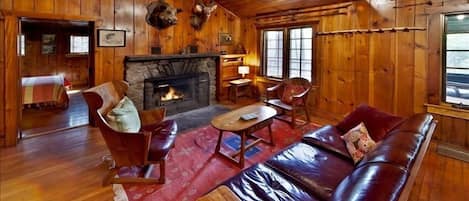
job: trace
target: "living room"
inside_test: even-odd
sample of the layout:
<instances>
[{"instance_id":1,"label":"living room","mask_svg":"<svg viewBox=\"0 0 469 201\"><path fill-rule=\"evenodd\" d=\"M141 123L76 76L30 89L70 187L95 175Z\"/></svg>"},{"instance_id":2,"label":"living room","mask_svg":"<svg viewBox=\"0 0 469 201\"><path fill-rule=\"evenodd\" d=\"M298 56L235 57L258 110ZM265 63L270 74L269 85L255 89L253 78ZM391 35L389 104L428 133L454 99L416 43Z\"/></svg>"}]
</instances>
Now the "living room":
<instances>
[{"instance_id":1,"label":"living room","mask_svg":"<svg viewBox=\"0 0 469 201\"><path fill-rule=\"evenodd\" d=\"M0 141L0 200L289 200L469 200L469 179L468 78L469 59L468 53L469 5L468 0L293 0L287 1L237 0L69 0L2 0L0 7ZM52 131L40 136L21 138L25 90L22 81L21 22L25 19L85 23L89 29L89 88L79 92L89 110L89 125ZM33 121L55 123L47 116ZM47 48L51 43L42 42L38 47ZM41 34L52 35L44 29Z\"/></svg>"}]
</instances>

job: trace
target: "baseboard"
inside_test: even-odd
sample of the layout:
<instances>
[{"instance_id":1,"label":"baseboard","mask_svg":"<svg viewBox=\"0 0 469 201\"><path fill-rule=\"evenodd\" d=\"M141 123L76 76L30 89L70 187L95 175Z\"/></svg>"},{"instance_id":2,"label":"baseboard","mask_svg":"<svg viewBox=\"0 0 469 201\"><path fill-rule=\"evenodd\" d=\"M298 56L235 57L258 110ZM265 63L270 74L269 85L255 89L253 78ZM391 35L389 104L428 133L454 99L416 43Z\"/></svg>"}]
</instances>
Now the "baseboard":
<instances>
[{"instance_id":1,"label":"baseboard","mask_svg":"<svg viewBox=\"0 0 469 201\"><path fill-rule=\"evenodd\" d=\"M469 162L469 150L462 148L461 147L445 143L439 143L437 149L437 153L438 153L445 156L460 160L467 162Z\"/></svg>"}]
</instances>

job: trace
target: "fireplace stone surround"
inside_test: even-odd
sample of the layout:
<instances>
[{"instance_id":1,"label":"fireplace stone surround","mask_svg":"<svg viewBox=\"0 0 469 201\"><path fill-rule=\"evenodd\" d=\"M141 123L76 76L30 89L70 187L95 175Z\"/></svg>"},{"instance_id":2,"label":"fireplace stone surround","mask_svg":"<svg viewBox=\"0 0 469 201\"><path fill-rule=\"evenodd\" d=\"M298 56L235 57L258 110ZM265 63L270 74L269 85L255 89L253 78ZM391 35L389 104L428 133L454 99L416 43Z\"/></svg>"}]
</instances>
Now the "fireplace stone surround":
<instances>
[{"instance_id":1,"label":"fireplace stone surround","mask_svg":"<svg viewBox=\"0 0 469 201\"><path fill-rule=\"evenodd\" d=\"M127 56L124 61L125 65L125 71L124 78L129 84L129 88L126 95L132 100L138 109L151 109L149 103L149 99L156 99L153 97L149 97L149 83L160 80L166 80L173 77L181 77L193 75L208 74L209 80L209 93L207 98L202 98L202 102L206 102L207 99L209 100L208 104L215 101L216 81L216 67L219 61L219 54L188 54L184 55L161 55L139 56ZM183 111L177 110L179 111L169 111L169 115ZM145 86L146 84L147 93L145 93ZM188 110L194 109L196 108L188 108Z\"/></svg>"}]
</instances>

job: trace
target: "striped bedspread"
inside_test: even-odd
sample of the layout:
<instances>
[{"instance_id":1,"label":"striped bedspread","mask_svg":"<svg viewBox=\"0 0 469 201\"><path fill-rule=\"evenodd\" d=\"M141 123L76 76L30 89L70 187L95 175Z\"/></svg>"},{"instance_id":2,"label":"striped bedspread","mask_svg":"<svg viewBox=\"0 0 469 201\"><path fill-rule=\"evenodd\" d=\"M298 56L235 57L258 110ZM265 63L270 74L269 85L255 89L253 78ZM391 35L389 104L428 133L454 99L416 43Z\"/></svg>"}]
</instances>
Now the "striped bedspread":
<instances>
[{"instance_id":1,"label":"striped bedspread","mask_svg":"<svg viewBox=\"0 0 469 201\"><path fill-rule=\"evenodd\" d=\"M46 103L54 103L58 106L67 107L68 105L69 99L64 86L64 80L63 76L58 75L54 76L48 76L26 77L22 78L22 86L23 100L23 104Z\"/></svg>"}]
</instances>

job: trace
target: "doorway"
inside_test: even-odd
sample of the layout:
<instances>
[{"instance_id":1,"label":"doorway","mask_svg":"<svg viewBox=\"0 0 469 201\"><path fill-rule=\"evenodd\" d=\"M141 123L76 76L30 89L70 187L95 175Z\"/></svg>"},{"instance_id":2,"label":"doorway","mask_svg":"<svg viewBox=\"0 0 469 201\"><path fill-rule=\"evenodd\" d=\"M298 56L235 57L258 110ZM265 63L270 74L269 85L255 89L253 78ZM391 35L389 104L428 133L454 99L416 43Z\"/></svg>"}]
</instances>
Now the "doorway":
<instances>
[{"instance_id":1,"label":"doorway","mask_svg":"<svg viewBox=\"0 0 469 201\"><path fill-rule=\"evenodd\" d=\"M19 63L22 85L22 99L21 129L20 138L28 138L57 132L72 128L88 125L89 120L88 109L81 92L93 85L94 59L93 43L94 33L94 23L89 21L52 20L42 19L20 18L19 22L20 30L18 38L18 47Z\"/></svg>"}]
</instances>

